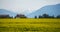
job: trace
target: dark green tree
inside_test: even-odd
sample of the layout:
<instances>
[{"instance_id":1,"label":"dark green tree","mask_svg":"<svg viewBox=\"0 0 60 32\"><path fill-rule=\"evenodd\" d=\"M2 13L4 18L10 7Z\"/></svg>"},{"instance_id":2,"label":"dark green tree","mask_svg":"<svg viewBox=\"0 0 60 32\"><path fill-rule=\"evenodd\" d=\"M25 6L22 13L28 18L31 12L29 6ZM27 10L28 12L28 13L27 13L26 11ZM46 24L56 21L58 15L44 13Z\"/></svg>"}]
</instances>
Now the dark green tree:
<instances>
[{"instance_id":1,"label":"dark green tree","mask_svg":"<svg viewBox=\"0 0 60 32\"><path fill-rule=\"evenodd\" d=\"M60 15L58 15L57 18L60 18Z\"/></svg>"},{"instance_id":2,"label":"dark green tree","mask_svg":"<svg viewBox=\"0 0 60 32\"><path fill-rule=\"evenodd\" d=\"M10 16L5 14L1 14L0 17L1 18L12 18L14 17L10 17Z\"/></svg>"},{"instance_id":3,"label":"dark green tree","mask_svg":"<svg viewBox=\"0 0 60 32\"><path fill-rule=\"evenodd\" d=\"M37 18L37 16L34 17Z\"/></svg>"},{"instance_id":4,"label":"dark green tree","mask_svg":"<svg viewBox=\"0 0 60 32\"><path fill-rule=\"evenodd\" d=\"M44 17L39 15L38 19L39 18L43 18Z\"/></svg>"},{"instance_id":5,"label":"dark green tree","mask_svg":"<svg viewBox=\"0 0 60 32\"><path fill-rule=\"evenodd\" d=\"M50 15L46 14L41 15L44 17L42 18L49 18L49 16Z\"/></svg>"},{"instance_id":6,"label":"dark green tree","mask_svg":"<svg viewBox=\"0 0 60 32\"><path fill-rule=\"evenodd\" d=\"M24 15L22 14L18 14L14 17L17 18L28 18Z\"/></svg>"}]
</instances>

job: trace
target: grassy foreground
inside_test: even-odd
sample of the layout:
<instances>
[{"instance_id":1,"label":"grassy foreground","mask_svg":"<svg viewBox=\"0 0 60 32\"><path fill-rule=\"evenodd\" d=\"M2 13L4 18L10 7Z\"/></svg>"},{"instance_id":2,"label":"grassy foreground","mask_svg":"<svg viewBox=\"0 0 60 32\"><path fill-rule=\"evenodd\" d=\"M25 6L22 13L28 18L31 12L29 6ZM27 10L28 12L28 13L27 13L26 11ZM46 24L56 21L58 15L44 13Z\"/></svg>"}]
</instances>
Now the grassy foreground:
<instances>
[{"instance_id":1,"label":"grassy foreground","mask_svg":"<svg viewBox=\"0 0 60 32\"><path fill-rule=\"evenodd\" d=\"M60 19L0 19L0 32L60 32Z\"/></svg>"}]
</instances>

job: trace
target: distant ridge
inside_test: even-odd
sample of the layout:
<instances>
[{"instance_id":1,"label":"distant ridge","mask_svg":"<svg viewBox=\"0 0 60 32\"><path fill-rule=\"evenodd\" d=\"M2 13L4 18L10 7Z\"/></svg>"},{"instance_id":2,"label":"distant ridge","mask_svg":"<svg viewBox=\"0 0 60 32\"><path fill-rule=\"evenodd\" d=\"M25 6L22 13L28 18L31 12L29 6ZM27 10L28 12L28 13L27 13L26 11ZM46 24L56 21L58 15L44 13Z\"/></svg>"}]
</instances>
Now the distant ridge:
<instances>
[{"instance_id":1,"label":"distant ridge","mask_svg":"<svg viewBox=\"0 0 60 32\"><path fill-rule=\"evenodd\" d=\"M55 16L60 15L60 4L55 4L57 5L49 5L45 6L40 9L36 10L38 11L32 12L32 13L28 15L28 17L33 18L34 16L38 16L46 13L46 14L53 15Z\"/></svg>"},{"instance_id":2,"label":"distant ridge","mask_svg":"<svg viewBox=\"0 0 60 32\"><path fill-rule=\"evenodd\" d=\"M15 16L16 14L16 13L9 11L5 9L0 9L0 14L9 14L11 16Z\"/></svg>"}]
</instances>

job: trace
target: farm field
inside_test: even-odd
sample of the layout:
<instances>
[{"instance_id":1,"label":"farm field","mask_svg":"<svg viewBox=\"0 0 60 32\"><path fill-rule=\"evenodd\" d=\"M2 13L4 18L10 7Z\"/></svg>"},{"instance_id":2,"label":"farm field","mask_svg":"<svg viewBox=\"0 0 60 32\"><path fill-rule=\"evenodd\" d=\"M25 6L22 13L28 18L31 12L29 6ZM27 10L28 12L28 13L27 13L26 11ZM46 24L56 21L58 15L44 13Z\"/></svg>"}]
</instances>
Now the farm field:
<instances>
[{"instance_id":1,"label":"farm field","mask_svg":"<svg viewBox=\"0 0 60 32\"><path fill-rule=\"evenodd\" d=\"M0 19L0 32L60 32L60 19L47 19L49 18L45 19L46 18L40 19L22 19L16 18L18 19Z\"/></svg>"}]
</instances>

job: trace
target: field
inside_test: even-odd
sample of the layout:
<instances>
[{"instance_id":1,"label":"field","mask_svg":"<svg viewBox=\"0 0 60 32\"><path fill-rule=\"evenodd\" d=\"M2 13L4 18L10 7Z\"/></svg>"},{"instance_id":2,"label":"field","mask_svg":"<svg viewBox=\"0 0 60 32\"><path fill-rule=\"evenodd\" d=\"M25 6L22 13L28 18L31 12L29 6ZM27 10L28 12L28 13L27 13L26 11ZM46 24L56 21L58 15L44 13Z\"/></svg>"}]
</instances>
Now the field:
<instances>
[{"instance_id":1,"label":"field","mask_svg":"<svg viewBox=\"0 0 60 32\"><path fill-rule=\"evenodd\" d=\"M0 19L0 32L60 32L60 19L47 19L43 18L45 19Z\"/></svg>"}]
</instances>

